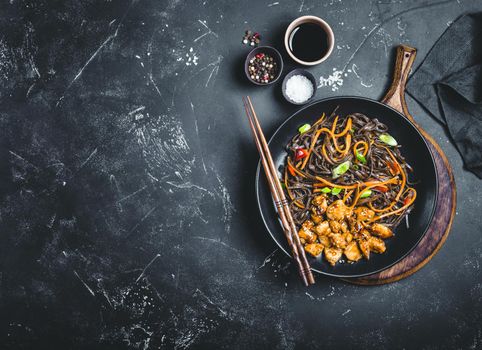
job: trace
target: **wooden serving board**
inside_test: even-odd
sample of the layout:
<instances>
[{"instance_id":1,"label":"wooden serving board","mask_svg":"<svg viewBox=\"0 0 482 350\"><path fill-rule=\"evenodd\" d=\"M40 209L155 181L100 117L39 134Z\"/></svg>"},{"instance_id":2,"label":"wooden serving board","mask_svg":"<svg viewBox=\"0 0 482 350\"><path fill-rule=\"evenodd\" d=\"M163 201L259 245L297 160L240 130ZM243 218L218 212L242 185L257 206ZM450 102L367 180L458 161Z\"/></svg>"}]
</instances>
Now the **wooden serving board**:
<instances>
[{"instance_id":1,"label":"wooden serving board","mask_svg":"<svg viewBox=\"0 0 482 350\"><path fill-rule=\"evenodd\" d=\"M405 87L409 73L416 56L416 49L402 45L397 48L396 62L392 84L382 102L399 111L415 124L426 140L434 158L438 177L437 200L433 219L425 235L414 250L406 257L393 266L381 272L360 278L343 279L351 283L363 285L376 285L394 282L409 276L417 271L430 261L433 256L437 253L445 241L449 233L455 213L456 205L456 188L451 167L445 155L439 146L431 136L419 126L409 112L405 100Z\"/></svg>"}]
</instances>

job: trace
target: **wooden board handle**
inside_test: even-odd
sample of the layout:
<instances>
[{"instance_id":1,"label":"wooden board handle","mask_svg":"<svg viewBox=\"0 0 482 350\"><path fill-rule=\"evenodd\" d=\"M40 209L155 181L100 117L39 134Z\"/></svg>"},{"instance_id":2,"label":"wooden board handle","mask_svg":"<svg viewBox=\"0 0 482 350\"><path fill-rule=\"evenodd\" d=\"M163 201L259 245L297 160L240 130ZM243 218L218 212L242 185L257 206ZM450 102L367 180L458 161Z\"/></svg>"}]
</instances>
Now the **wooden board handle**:
<instances>
[{"instance_id":1,"label":"wooden board handle","mask_svg":"<svg viewBox=\"0 0 482 350\"><path fill-rule=\"evenodd\" d=\"M413 118L408 111L408 109L405 100L405 87L407 79L416 56L416 49L405 45L401 45L397 47L395 68L392 83L382 102L397 110L403 114L413 122L414 122Z\"/></svg>"},{"instance_id":2,"label":"wooden board handle","mask_svg":"<svg viewBox=\"0 0 482 350\"><path fill-rule=\"evenodd\" d=\"M433 156L437 173L438 183L437 193L438 195L433 220L423 238L411 253L395 265L381 272L365 277L344 280L352 283L366 285L376 285L394 282L411 275L425 265L440 249L448 236L455 213L456 205L456 187L450 163L442 150L431 136L415 123L409 112L405 101L404 94L406 81L416 55L416 49L402 45L397 48L396 61L393 82L382 102L399 111L412 121L424 137Z\"/></svg>"}]
</instances>

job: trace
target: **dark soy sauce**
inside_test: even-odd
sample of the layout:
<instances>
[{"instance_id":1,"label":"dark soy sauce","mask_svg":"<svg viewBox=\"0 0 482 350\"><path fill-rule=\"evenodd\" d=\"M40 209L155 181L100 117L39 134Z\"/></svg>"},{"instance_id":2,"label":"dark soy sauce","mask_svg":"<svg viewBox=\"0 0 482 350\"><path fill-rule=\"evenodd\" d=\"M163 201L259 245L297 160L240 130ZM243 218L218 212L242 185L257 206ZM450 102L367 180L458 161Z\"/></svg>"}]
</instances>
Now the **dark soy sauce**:
<instances>
[{"instance_id":1,"label":"dark soy sauce","mask_svg":"<svg viewBox=\"0 0 482 350\"><path fill-rule=\"evenodd\" d=\"M307 62L312 62L317 61L325 56L328 50L328 36L324 29L320 25L313 23L303 23L294 29L291 33L289 39L289 48L295 57L296 57L300 60Z\"/></svg>"}]
</instances>

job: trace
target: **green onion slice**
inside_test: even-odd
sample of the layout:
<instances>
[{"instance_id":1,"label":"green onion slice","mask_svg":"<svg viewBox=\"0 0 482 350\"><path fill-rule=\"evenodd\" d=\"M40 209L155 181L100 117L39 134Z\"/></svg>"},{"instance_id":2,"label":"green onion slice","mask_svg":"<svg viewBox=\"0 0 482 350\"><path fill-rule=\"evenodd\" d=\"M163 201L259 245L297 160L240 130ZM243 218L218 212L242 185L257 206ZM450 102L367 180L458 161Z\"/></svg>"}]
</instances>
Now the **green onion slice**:
<instances>
[{"instance_id":1,"label":"green onion slice","mask_svg":"<svg viewBox=\"0 0 482 350\"><path fill-rule=\"evenodd\" d=\"M331 192L331 189L327 187L325 187L321 189L321 192L326 193L326 194Z\"/></svg>"},{"instance_id":2,"label":"green onion slice","mask_svg":"<svg viewBox=\"0 0 482 350\"><path fill-rule=\"evenodd\" d=\"M298 130L300 134L302 134L306 132L311 129L311 125L309 124L305 124L301 126Z\"/></svg>"},{"instance_id":3,"label":"green onion slice","mask_svg":"<svg viewBox=\"0 0 482 350\"><path fill-rule=\"evenodd\" d=\"M366 164L367 162L366 158L361 153L357 152L356 155L357 160L361 162L362 164Z\"/></svg>"},{"instance_id":4,"label":"green onion slice","mask_svg":"<svg viewBox=\"0 0 482 350\"><path fill-rule=\"evenodd\" d=\"M346 161L340 164L332 170L332 175L333 178L337 178L342 175L348 171L351 165L351 163L350 161Z\"/></svg>"},{"instance_id":5,"label":"green onion slice","mask_svg":"<svg viewBox=\"0 0 482 350\"><path fill-rule=\"evenodd\" d=\"M343 189L339 188L336 188L336 187L331 190L332 195L338 195L341 191Z\"/></svg>"},{"instance_id":6,"label":"green onion slice","mask_svg":"<svg viewBox=\"0 0 482 350\"><path fill-rule=\"evenodd\" d=\"M384 134L379 135L379 139L384 143L390 146L397 146L398 144L395 138L393 138L390 134L386 133L382 133Z\"/></svg>"},{"instance_id":7,"label":"green onion slice","mask_svg":"<svg viewBox=\"0 0 482 350\"><path fill-rule=\"evenodd\" d=\"M368 190L365 190L360 196L360 198L366 198L370 196L371 196L372 192L369 188Z\"/></svg>"}]
</instances>

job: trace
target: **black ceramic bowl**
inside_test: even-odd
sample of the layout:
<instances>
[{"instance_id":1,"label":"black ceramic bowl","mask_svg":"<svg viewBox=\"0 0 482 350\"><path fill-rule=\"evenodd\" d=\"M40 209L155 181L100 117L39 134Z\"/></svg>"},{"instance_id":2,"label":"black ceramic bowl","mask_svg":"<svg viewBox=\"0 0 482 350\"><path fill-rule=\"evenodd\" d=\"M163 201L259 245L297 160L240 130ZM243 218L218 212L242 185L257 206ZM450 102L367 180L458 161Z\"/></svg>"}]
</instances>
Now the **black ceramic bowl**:
<instances>
[{"instance_id":1,"label":"black ceramic bowl","mask_svg":"<svg viewBox=\"0 0 482 350\"><path fill-rule=\"evenodd\" d=\"M360 97L334 97L321 100L304 107L299 110L290 117L275 131L268 144L270 149L275 168L281 172L277 175L281 178L287 155L286 146L301 125L305 123L313 124L324 113L330 113L337 107L337 115L344 116L357 112L379 120L388 126L389 133L402 145L402 154L414 170L409 178L417 192L417 197L412 211L409 216L409 226L403 222L394 229L395 236L386 241L387 251L383 254L372 254L369 260L361 260L354 264L345 263L332 266L322 257L314 258L308 255L307 257L313 271L319 272L327 275L346 278L370 275L386 269L395 264L405 257L416 247L427 231L433 218L438 191L438 179L432 154L424 138L410 120L394 109L378 101ZM271 236L282 250L289 256L291 251L283 232L264 173L259 162L256 177L256 191L259 207L263 221Z\"/></svg>"},{"instance_id":2,"label":"black ceramic bowl","mask_svg":"<svg viewBox=\"0 0 482 350\"><path fill-rule=\"evenodd\" d=\"M308 103L312 101L316 93L317 86L316 81L313 75L309 72L303 69L298 68L291 71L287 74L283 80L282 85L282 93L285 99L289 102L296 105L303 105ZM286 91L286 86L287 82L291 77L296 75L301 75L307 78L312 83L313 87L313 93L311 97L305 101L301 102L295 102L293 101L287 96Z\"/></svg>"},{"instance_id":3,"label":"black ceramic bowl","mask_svg":"<svg viewBox=\"0 0 482 350\"><path fill-rule=\"evenodd\" d=\"M257 85L266 86L272 84L278 80L282 72L283 68L283 62L282 57L278 50L272 47L268 46L261 46L254 49L248 54L246 58L244 67L246 76L248 80ZM257 82L251 78L248 68L250 61L254 56L260 53L263 53L273 57L273 58L277 64L278 68L276 75L273 80L267 83L261 83Z\"/></svg>"}]
</instances>

